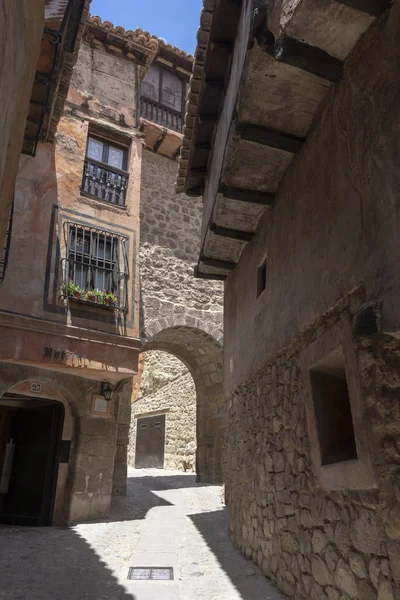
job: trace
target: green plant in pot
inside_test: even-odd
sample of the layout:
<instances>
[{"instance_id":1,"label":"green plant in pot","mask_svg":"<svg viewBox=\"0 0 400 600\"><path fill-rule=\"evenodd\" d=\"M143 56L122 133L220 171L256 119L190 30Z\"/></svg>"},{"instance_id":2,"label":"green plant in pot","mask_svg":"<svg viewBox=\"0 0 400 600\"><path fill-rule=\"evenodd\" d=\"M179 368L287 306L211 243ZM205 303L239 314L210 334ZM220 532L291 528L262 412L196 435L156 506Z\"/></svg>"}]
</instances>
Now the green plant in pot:
<instances>
[{"instance_id":1,"label":"green plant in pot","mask_svg":"<svg viewBox=\"0 0 400 600\"><path fill-rule=\"evenodd\" d=\"M96 291L94 290L87 290L87 300L91 302L96 302Z\"/></svg>"},{"instance_id":2,"label":"green plant in pot","mask_svg":"<svg viewBox=\"0 0 400 600\"><path fill-rule=\"evenodd\" d=\"M115 305L117 301L118 296L117 295L115 292L106 292L104 298L104 303L111 306Z\"/></svg>"},{"instance_id":3,"label":"green plant in pot","mask_svg":"<svg viewBox=\"0 0 400 600\"><path fill-rule=\"evenodd\" d=\"M72 298L81 298L82 292L80 286L74 283L72 279L69 279L68 282L63 285L63 292L65 296Z\"/></svg>"},{"instance_id":4,"label":"green plant in pot","mask_svg":"<svg viewBox=\"0 0 400 600\"><path fill-rule=\"evenodd\" d=\"M105 292L96 289L95 292L96 302L100 304L103 304L104 302L104 298Z\"/></svg>"}]
</instances>

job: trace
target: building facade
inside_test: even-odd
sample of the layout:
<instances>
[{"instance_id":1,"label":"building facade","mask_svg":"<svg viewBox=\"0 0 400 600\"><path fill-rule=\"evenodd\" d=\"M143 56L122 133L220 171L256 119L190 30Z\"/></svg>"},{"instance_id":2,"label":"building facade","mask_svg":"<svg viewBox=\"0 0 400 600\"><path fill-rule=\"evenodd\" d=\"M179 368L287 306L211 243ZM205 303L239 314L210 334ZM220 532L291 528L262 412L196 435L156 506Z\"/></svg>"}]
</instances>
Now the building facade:
<instances>
[{"instance_id":1,"label":"building facade","mask_svg":"<svg viewBox=\"0 0 400 600\"><path fill-rule=\"evenodd\" d=\"M0 522L37 525L58 524L108 517L112 493L125 494L133 385L140 352L162 349L182 359L196 382L197 441L197 471L200 478L211 480L220 477L222 417L221 297L211 306L207 281L199 281L186 293L184 282L191 279L196 239L191 235L201 220L197 198L177 203L173 187L182 135L183 108L192 58L142 31L127 31L82 11L73 71L71 58L57 84L61 97L50 103L55 110L41 122L51 134L47 138L37 131L37 119L27 120L31 129L23 144L31 144L29 156L21 156L15 188L12 227L8 245L7 268L0 291L0 326L2 343L0 360ZM196 426L192 411L189 438ZM183 402L183 392L176 405Z\"/></svg>"},{"instance_id":2,"label":"building facade","mask_svg":"<svg viewBox=\"0 0 400 600\"><path fill-rule=\"evenodd\" d=\"M223 459L230 532L234 542L289 598L360 599L394 599L400 597L400 542L397 445L400 420L398 408L399 254L399 219L397 158L399 119L399 3L283 2L204 2L189 98L177 190L204 196L204 212L198 273L225 278L224 343L224 381L228 410Z\"/></svg>"},{"instance_id":3,"label":"building facade","mask_svg":"<svg viewBox=\"0 0 400 600\"><path fill-rule=\"evenodd\" d=\"M137 370L139 350L139 293L138 264L141 140L138 131L138 113L140 70L148 67L158 42L133 36L130 47L119 54L106 46L110 41L96 38L96 30L87 25L54 143L45 140L37 142L36 157L21 159L15 190L13 224L7 270L0 295L2 342L1 362L3 486L1 519L6 522L59 523L108 516L112 490L122 493L126 485L126 451L128 427L124 427L124 411L129 411L133 375ZM29 473L22 467L29 455L32 465ZM116 72L126 79L117 88ZM27 424L35 419L38 424L30 431Z\"/></svg>"}]
</instances>

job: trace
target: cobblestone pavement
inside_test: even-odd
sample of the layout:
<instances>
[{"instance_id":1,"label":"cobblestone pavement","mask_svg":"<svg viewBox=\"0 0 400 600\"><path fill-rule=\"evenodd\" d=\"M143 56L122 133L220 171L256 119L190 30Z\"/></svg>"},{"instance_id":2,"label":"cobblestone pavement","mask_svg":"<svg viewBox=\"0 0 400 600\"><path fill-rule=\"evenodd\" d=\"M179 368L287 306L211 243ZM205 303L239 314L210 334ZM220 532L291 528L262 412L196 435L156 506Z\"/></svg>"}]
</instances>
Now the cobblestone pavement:
<instances>
[{"instance_id":1,"label":"cobblestone pavement","mask_svg":"<svg viewBox=\"0 0 400 600\"><path fill-rule=\"evenodd\" d=\"M221 500L221 487L196 484L194 475L154 470L136 470L130 469L128 484L128 496L114 498L110 520L79 525L69 529L5 527L0 528L0 600L15 600L237 600L283 600L282 596L271 586L254 565L245 559L231 544L226 533L226 516ZM129 581L127 577L130 566L170 566L174 568L175 580L170 582L152 581Z\"/></svg>"}]
</instances>

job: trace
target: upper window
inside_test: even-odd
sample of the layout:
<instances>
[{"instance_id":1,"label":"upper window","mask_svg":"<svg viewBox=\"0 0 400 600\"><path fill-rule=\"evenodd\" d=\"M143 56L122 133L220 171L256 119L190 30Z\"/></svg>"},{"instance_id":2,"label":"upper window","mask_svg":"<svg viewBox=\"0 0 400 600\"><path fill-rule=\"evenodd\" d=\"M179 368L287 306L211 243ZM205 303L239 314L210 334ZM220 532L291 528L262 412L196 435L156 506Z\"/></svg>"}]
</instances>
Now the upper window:
<instances>
[{"instance_id":1,"label":"upper window","mask_svg":"<svg viewBox=\"0 0 400 600\"><path fill-rule=\"evenodd\" d=\"M128 278L127 241L126 237L93 228L85 227L75 223L69 222L65 224L66 230L66 244L64 294L68 298L98 305L109 306L122 310L126 310L127 282Z\"/></svg>"},{"instance_id":2,"label":"upper window","mask_svg":"<svg viewBox=\"0 0 400 600\"><path fill-rule=\"evenodd\" d=\"M103 200L117 205L124 206L126 199L126 191L128 180L127 164L128 154L127 148L125 148L93 136L89 136L88 140L82 186L82 191L87 194L97 199Z\"/></svg>"},{"instance_id":3,"label":"upper window","mask_svg":"<svg viewBox=\"0 0 400 600\"><path fill-rule=\"evenodd\" d=\"M181 77L175 72L159 65L151 65L144 78L141 88L142 99L141 100L141 116L148 120L159 124L176 131L182 132L185 95L187 83L185 79Z\"/></svg>"}]
</instances>

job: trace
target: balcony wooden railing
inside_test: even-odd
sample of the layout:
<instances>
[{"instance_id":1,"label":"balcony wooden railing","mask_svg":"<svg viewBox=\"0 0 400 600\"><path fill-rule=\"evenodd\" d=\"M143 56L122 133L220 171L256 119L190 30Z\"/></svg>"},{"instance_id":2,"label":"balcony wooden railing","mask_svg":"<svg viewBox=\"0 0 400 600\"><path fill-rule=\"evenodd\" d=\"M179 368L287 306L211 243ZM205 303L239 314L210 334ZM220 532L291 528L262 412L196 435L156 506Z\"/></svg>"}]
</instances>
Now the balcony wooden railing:
<instances>
[{"instance_id":1,"label":"balcony wooden railing","mask_svg":"<svg viewBox=\"0 0 400 600\"><path fill-rule=\"evenodd\" d=\"M112 204L116 204L121 206L125 206L126 195L126 191L128 180L128 173L91 158L85 158L82 186L82 190L94 198L103 200Z\"/></svg>"},{"instance_id":2,"label":"balcony wooden railing","mask_svg":"<svg viewBox=\"0 0 400 600\"><path fill-rule=\"evenodd\" d=\"M141 117L149 121L153 122L180 133L182 132L183 122L182 114L180 111L176 111L148 98L142 97L141 100Z\"/></svg>"}]
</instances>

